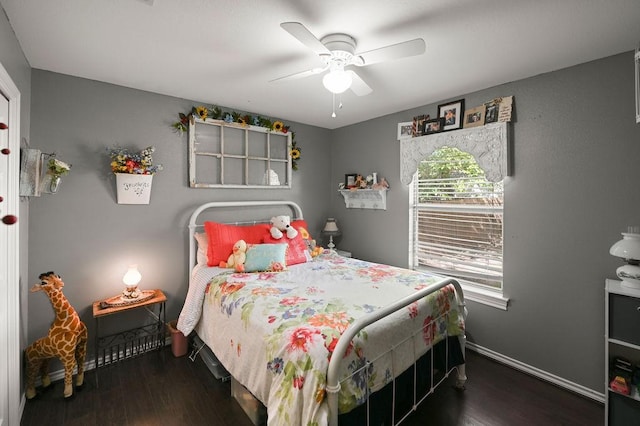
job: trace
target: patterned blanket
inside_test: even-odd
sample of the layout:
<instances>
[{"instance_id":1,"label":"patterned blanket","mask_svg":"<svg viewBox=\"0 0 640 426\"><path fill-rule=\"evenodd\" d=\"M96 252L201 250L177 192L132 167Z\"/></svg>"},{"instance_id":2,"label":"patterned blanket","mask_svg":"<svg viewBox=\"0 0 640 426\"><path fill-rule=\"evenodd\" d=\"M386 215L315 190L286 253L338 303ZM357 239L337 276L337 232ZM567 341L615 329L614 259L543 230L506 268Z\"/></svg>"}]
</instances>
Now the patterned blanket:
<instances>
[{"instance_id":1,"label":"patterned blanket","mask_svg":"<svg viewBox=\"0 0 640 426\"><path fill-rule=\"evenodd\" d=\"M340 412L347 412L366 400L368 393L380 389L407 368L433 345L447 336L462 335L464 329L463 316L458 308L453 287L449 286L367 327L353 340L345 354L334 354L333 350L342 333L355 319L438 281L443 278L404 269L346 258L330 253L321 256L310 262L290 267L287 271L276 273L239 273L223 272L212 279L206 287L201 318L195 329L203 340L210 346L227 370L267 406L269 425L325 425L329 419L325 395L326 376L329 359L333 356L343 356L343 380L339 397Z\"/></svg>"}]
</instances>

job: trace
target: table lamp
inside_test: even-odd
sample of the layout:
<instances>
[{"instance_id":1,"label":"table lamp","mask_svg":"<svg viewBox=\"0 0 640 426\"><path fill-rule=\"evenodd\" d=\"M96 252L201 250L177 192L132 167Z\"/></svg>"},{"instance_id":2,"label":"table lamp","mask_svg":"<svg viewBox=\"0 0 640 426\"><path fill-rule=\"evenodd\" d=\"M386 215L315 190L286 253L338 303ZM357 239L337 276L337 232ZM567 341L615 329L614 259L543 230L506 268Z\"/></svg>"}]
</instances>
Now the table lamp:
<instances>
[{"instance_id":1,"label":"table lamp","mask_svg":"<svg viewBox=\"0 0 640 426\"><path fill-rule=\"evenodd\" d=\"M337 226L336 220L333 218L328 218L326 222L322 232L324 235L329 236L329 242L328 246L327 246L329 250L334 250L335 246L333 242L333 237L336 236L336 237L341 235L341 232Z\"/></svg>"},{"instance_id":2,"label":"table lamp","mask_svg":"<svg viewBox=\"0 0 640 426\"><path fill-rule=\"evenodd\" d=\"M123 281L125 285L125 290L123 291L123 295L125 298L132 299L138 298L140 294L137 287L139 282L141 281L141 275L137 268L137 265L129 265L128 269L123 278Z\"/></svg>"},{"instance_id":3,"label":"table lamp","mask_svg":"<svg viewBox=\"0 0 640 426\"><path fill-rule=\"evenodd\" d=\"M623 239L615 243L610 249L610 254L614 256L619 257L625 260L626 264L620 267L616 271L617 277L623 281L621 285L629 288L640 289L640 227L636 226L632 227L628 227L628 233L622 233Z\"/></svg>"}]
</instances>

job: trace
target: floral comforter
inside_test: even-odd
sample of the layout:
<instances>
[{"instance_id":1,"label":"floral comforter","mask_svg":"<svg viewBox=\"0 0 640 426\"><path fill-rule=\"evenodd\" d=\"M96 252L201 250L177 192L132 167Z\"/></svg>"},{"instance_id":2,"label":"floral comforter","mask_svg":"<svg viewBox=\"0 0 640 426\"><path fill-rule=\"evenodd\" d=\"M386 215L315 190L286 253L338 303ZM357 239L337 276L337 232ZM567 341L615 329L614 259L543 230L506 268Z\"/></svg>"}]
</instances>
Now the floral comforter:
<instances>
[{"instance_id":1,"label":"floral comforter","mask_svg":"<svg viewBox=\"0 0 640 426\"><path fill-rule=\"evenodd\" d=\"M383 306L436 282L442 278L404 269L346 258L330 253L322 255L311 262L290 267L287 271L278 273L238 273L224 272L214 277L207 286L200 320L195 329L201 338L210 346L227 370L267 406L269 425L325 425L328 419L325 388L328 363L340 335L354 320ZM459 335L464 332L463 315L458 309L453 287L449 286L363 329L349 347L342 364L346 380L342 381L339 399L340 412L346 412L365 401L368 387L375 392L414 363L414 350L418 357L447 335ZM391 348L395 349L384 355Z\"/></svg>"}]
</instances>

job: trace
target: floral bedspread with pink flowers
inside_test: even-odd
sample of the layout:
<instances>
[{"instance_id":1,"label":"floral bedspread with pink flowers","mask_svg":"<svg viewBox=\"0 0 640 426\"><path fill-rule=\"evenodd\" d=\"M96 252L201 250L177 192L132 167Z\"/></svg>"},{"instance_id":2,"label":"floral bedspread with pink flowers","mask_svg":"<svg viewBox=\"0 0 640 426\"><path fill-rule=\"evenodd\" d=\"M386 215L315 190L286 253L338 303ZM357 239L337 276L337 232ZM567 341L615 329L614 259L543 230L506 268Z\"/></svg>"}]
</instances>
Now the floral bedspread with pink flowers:
<instances>
[{"instance_id":1,"label":"floral bedspread with pink flowers","mask_svg":"<svg viewBox=\"0 0 640 426\"><path fill-rule=\"evenodd\" d=\"M438 281L443 278L404 269L346 258L331 253L320 256L311 262L292 266L283 273L223 273L214 277L207 287L200 321L196 328L197 333L212 349L229 372L268 407L268 425L325 425L328 421L328 409L325 396L325 388L328 363L340 335L353 321L366 314ZM342 364L344 379L339 396L340 412L347 412L365 401L369 389L375 392L414 363L414 358L423 354L433 345L447 336L462 335L464 329L463 316L458 307L453 287L449 286L364 329L350 344Z\"/></svg>"}]
</instances>

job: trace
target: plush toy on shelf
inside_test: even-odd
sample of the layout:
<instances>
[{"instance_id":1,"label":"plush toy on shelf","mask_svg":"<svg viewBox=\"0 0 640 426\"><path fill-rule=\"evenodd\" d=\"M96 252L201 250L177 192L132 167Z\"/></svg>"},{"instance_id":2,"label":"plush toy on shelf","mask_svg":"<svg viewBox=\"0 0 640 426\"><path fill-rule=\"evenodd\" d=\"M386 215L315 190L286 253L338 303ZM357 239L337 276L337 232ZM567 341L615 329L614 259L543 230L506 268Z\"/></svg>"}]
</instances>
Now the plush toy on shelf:
<instances>
[{"instance_id":1,"label":"plush toy on shelf","mask_svg":"<svg viewBox=\"0 0 640 426\"><path fill-rule=\"evenodd\" d=\"M384 177L382 177L377 183L372 186L372 189L380 190L383 189L387 189L389 188L389 184L388 183Z\"/></svg>"},{"instance_id":2,"label":"plush toy on shelf","mask_svg":"<svg viewBox=\"0 0 640 426\"><path fill-rule=\"evenodd\" d=\"M355 188L353 189L366 189L367 185L367 183L365 179L362 175L358 174L355 181Z\"/></svg>"},{"instance_id":3,"label":"plush toy on shelf","mask_svg":"<svg viewBox=\"0 0 640 426\"><path fill-rule=\"evenodd\" d=\"M236 272L245 272L244 264L246 260L247 243L243 240L239 240L233 245L233 250L231 254L226 262L221 261L219 265L222 268L234 268Z\"/></svg>"},{"instance_id":4,"label":"plush toy on shelf","mask_svg":"<svg viewBox=\"0 0 640 426\"><path fill-rule=\"evenodd\" d=\"M285 215L277 216L271 218L272 227L270 228L270 232L271 236L275 239L281 239L285 234L289 239L293 239L298 235L298 231L290 225L291 221L289 216Z\"/></svg>"}]
</instances>

